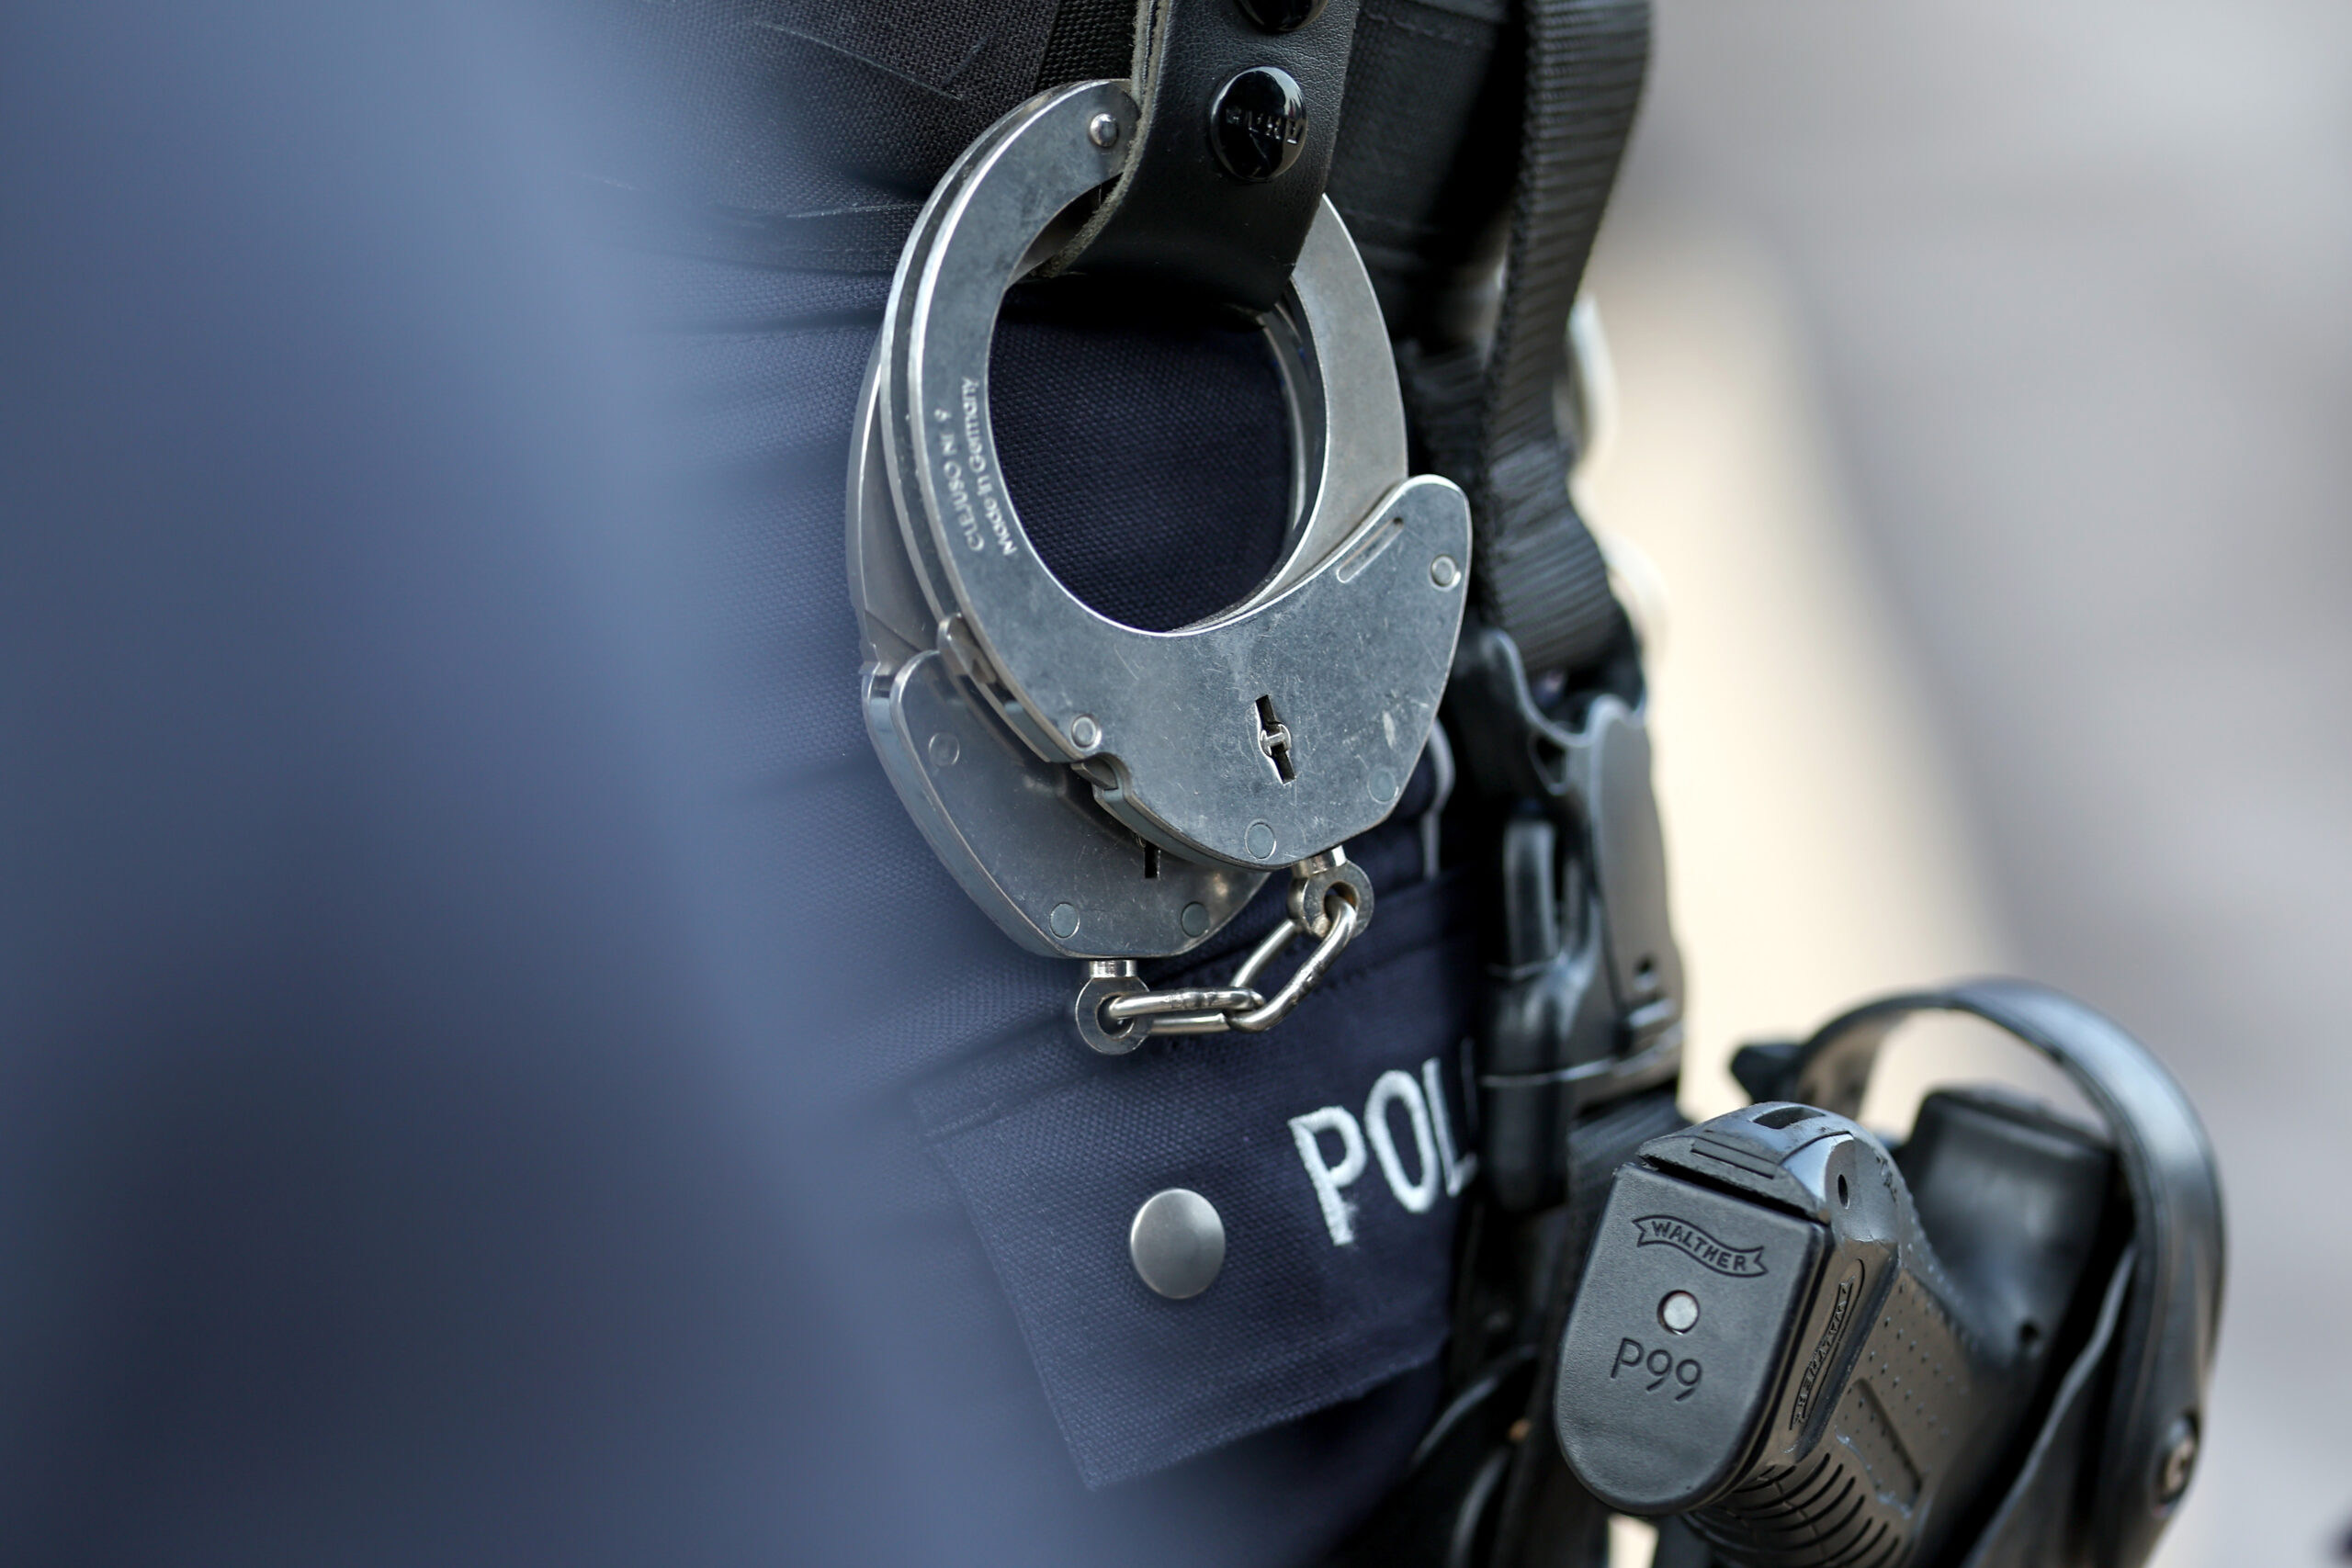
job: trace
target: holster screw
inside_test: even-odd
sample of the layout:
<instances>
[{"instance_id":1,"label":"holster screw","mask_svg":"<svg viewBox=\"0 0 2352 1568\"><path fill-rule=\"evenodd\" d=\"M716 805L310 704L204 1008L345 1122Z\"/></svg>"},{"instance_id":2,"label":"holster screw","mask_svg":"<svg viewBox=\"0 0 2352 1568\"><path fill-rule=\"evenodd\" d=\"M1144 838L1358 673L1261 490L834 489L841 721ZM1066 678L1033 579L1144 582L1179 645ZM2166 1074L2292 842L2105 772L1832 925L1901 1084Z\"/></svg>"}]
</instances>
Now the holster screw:
<instances>
[{"instance_id":1,"label":"holster screw","mask_svg":"<svg viewBox=\"0 0 2352 1568\"><path fill-rule=\"evenodd\" d=\"M2199 1454L2199 1438L2194 1416L2186 1414L2176 1419L2166 1435L2165 1444L2159 1461L2157 1479L2157 1504L2167 1508L2183 1495L2191 1479Z\"/></svg>"}]
</instances>

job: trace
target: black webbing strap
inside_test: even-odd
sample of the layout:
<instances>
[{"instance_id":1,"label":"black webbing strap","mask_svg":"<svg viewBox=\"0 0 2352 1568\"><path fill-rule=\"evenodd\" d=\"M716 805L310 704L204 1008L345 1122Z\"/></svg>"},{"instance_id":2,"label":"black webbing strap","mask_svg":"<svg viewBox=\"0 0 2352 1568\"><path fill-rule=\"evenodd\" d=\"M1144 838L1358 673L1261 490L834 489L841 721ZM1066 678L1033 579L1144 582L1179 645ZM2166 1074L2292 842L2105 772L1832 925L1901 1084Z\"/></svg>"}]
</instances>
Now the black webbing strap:
<instances>
[{"instance_id":1,"label":"black webbing strap","mask_svg":"<svg viewBox=\"0 0 2352 1568\"><path fill-rule=\"evenodd\" d=\"M1572 453L1555 425L1553 389L1566 364L1565 329L1638 105L1648 54L1648 0L1525 0L1522 15L1524 65L1520 155L1500 310L1490 345L1467 344L1402 355L1408 399L1433 465L1470 494L1477 532L1474 575L1487 615L1516 640L1531 673L1572 670L1593 662L1623 633L1624 620L1609 590L1604 561L1566 494Z\"/></svg>"}]
</instances>

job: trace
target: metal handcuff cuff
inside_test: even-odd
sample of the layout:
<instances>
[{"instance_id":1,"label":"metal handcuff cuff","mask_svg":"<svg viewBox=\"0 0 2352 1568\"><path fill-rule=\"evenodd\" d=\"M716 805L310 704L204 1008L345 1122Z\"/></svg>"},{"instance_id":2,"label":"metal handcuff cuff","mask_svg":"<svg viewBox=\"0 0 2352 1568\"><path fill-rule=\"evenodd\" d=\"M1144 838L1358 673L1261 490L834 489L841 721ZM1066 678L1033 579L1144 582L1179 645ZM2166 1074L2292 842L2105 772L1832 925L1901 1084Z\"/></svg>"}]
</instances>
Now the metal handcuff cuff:
<instances>
[{"instance_id":1,"label":"metal handcuff cuff","mask_svg":"<svg viewBox=\"0 0 2352 1568\"><path fill-rule=\"evenodd\" d=\"M847 563L869 659L860 676L868 730L895 789L935 852L976 903L1024 949L1088 961L1074 1015L1084 1043L1105 1055L1131 1051L1149 1035L1263 1031L1288 1014L1372 919L1373 887L1341 846L1391 813L1429 736L1461 626L1471 538L1467 500L1444 479L1408 475L1403 412L1382 316L1360 257L1328 199L1321 204L1284 296L1264 320L1293 424L1293 519L1276 570L1240 604L1175 632L1148 632L1112 621L1078 600L1040 559L1003 485L988 408L989 354L1004 290L1057 254L1088 196L1122 173L1139 112L1124 82L1097 81L1044 93L1003 118L965 152L929 199L903 252L861 401L849 478ZM1283 864L1292 872L1288 916L1222 987L1151 992L1136 961L1184 953L1212 938ZM1257 989L1260 975L1300 934L1318 945L1271 998Z\"/></svg>"}]
</instances>

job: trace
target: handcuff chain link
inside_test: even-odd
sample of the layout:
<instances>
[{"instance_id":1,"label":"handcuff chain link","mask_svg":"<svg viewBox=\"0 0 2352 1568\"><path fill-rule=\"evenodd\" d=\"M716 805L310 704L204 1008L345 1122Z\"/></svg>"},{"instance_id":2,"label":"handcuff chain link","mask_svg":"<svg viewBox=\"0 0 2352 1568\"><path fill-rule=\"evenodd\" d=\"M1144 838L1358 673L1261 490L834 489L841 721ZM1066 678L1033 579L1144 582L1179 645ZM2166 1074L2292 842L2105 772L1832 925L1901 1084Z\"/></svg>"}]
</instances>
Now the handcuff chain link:
<instances>
[{"instance_id":1,"label":"handcuff chain link","mask_svg":"<svg viewBox=\"0 0 2352 1568\"><path fill-rule=\"evenodd\" d=\"M1106 1055L1125 1055L1152 1034L1177 1035L1264 1032L1283 1021L1329 972L1363 926L1356 881L1333 881L1322 889L1320 932L1316 947L1270 998L1254 987L1257 978L1299 936L1317 936L1297 904L1246 957L1227 987L1154 991L1136 975L1134 960L1093 960L1074 1008L1079 1032L1091 1048Z\"/></svg>"}]
</instances>

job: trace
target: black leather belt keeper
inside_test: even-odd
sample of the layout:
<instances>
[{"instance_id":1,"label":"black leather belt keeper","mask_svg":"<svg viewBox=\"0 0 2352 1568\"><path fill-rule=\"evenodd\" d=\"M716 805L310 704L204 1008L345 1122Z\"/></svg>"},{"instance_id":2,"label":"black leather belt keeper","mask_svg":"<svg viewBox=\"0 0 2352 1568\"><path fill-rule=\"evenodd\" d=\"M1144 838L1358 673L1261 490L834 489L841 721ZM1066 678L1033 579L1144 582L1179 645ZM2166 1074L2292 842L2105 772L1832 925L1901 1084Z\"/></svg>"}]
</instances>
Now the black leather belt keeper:
<instances>
[{"instance_id":1,"label":"black leather belt keeper","mask_svg":"<svg viewBox=\"0 0 2352 1568\"><path fill-rule=\"evenodd\" d=\"M1346 0L1141 0L1135 22L1132 80L1141 111L1138 152L1052 270L1103 276L1138 277L1178 288L1193 298L1253 313L1270 309L1283 292L1323 194L1337 141L1358 2Z\"/></svg>"}]
</instances>

